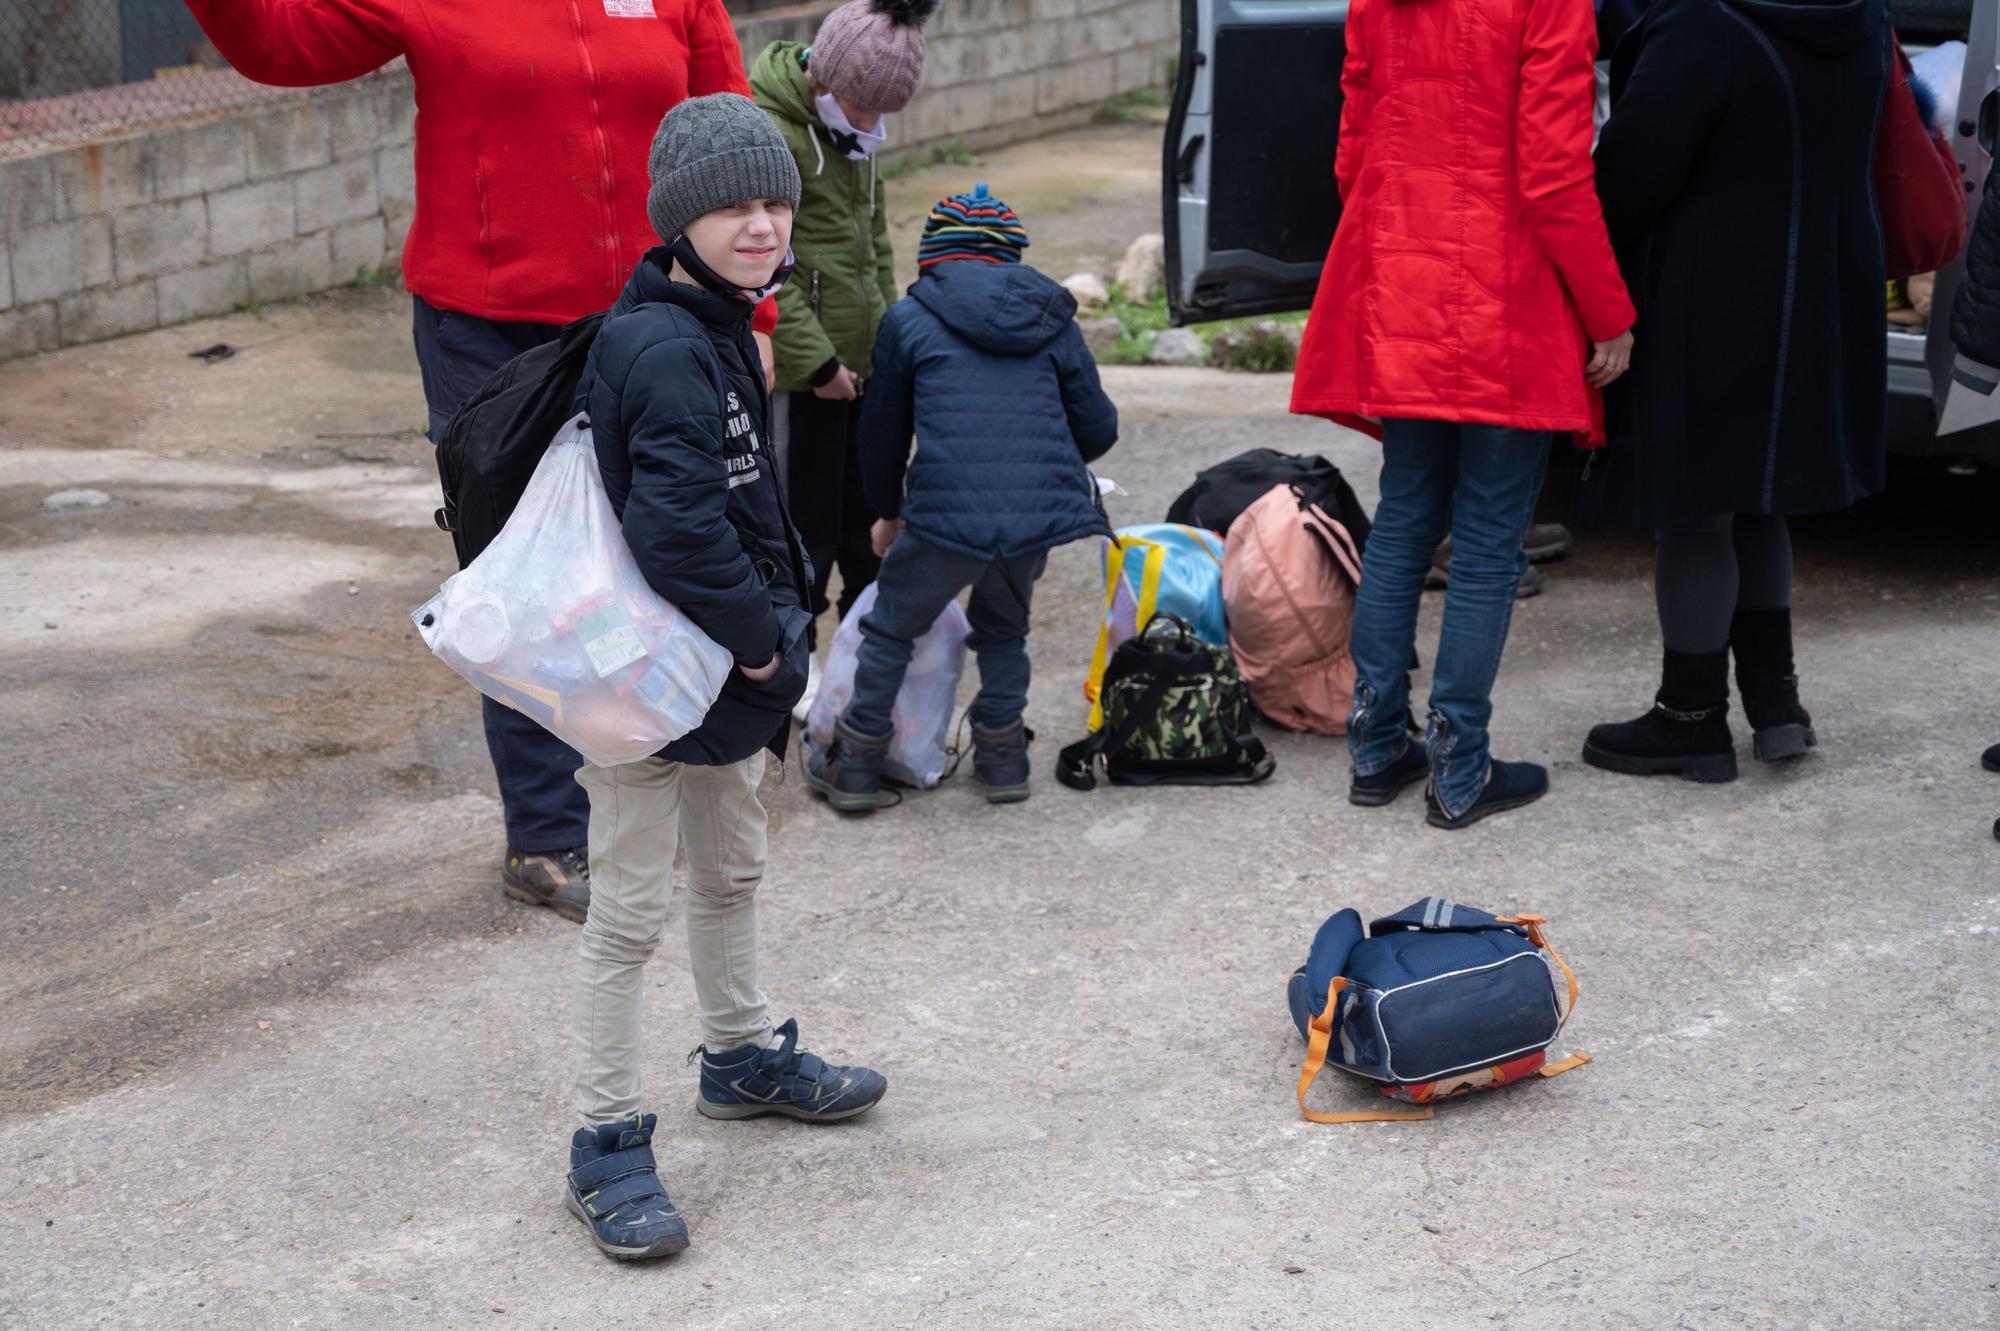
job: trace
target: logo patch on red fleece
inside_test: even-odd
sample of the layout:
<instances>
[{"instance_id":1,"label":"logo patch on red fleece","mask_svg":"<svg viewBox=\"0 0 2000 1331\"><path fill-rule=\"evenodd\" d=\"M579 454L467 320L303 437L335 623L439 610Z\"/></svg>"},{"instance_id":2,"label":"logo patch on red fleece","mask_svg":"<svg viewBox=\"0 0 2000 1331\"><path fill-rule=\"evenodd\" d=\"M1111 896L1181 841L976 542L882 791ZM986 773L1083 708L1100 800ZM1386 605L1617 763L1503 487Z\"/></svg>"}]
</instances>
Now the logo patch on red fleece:
<instances>
[{"instance_id":1,"label":"logo patch on red fleece","mask_svg":"<svg viewBox=\"0 0 2000 1331\"><path fill-rule=\"evenodd\" d=\"M607 16L615 18L656 18L653 0L604 0L604 8Z\"/></svg>"}]
</instances>

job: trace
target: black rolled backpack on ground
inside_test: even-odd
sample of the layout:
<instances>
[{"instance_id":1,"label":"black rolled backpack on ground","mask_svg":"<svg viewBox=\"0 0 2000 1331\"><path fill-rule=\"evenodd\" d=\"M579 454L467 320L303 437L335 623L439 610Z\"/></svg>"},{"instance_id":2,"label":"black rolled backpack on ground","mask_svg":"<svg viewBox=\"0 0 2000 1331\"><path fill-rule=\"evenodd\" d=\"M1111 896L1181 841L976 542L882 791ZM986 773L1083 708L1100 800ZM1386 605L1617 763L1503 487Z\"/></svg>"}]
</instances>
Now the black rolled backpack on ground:
<instances>
[{"instance_id":1,"label":"black rolled backpack on ground","mask_svg":"<svg viewBox=\"0 0 2000 1331\"><path fill-rule=\"evenodd\" d=\"M514 510L555 434L574 414L573 400L589 351L605 315L601 311L566 324L554 340L524 352L501 367L454 413L437 444L436 457L445 503L434 515L437 525L452 536L460 568L468 566L498 534Z\"/></svg>"},{"instance_id":2,"label":"black rolled backpack on ground","mask_svg":"<svg viewBox=\"0 0 2000 1331\"><path fill-rule=\"evenodd\" d=\"M1296 486L1306 504L1315 505L1339 521L1353 539L1357 550L1364 550L1371 526L1368 514L1336 466L1318 455L1287 455L1266 447L1244 452L1199 472L1192 485L1175 500L1168 512L1166 521L1209 529L1225 535L1242 512L1278 485Z\"/></svg>"}]
</instances>

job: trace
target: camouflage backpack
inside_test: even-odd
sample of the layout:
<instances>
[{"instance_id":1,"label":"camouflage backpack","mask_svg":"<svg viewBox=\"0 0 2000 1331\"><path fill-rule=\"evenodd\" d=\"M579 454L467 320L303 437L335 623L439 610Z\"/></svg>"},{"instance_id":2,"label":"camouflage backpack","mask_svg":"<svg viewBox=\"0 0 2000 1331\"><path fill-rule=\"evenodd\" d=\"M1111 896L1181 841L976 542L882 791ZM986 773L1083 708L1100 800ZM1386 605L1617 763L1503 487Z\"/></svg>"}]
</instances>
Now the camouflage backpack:
<instances>
[{"instance_id":1,"label":"camouflage backpack","mask_svg":"<svg viewBox=\"0 0 2000 1331\"><path fill-rule=\"evenodd\" d=\"M1254 712L1249 695L1228 648L1202 640L1187 621L1171 614L1155 614L1140 633L1119 645L1105 670L1102 683L1103 725L1087 738L1061 751L1057 777L1073 789L1090 790L1096 787L1096 768L1101 760L1113 785L1195 784L1208 785L1257 783L1273 775L1275 760L1251 732Z\"/></svg>"}]
</instances>

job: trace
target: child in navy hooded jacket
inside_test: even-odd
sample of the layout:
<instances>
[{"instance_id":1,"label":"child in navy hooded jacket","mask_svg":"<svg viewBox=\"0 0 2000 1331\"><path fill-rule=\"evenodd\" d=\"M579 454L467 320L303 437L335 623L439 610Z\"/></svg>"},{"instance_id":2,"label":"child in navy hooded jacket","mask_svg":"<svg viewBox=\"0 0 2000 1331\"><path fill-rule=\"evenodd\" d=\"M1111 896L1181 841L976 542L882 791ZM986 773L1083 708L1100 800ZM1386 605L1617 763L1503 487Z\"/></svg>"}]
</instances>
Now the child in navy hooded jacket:
<instances>
[{"instance_id":1,"label":"child in navy hooded jacket","mask_svg":"<svg viewBox=\"0 0 2000 1331\"><path fill-rule=\"evenodd\" d=\"M1016 215L981 183L974 192L941 200L928 218L919 252L920 279L883 319L873 354L874 373L860 424L860 451L866 499L882 518L872 535L884 558L874 607L864 618L854 691L828 750L809 760L808 783L844 813L880 808L881 769L890 736L892 707L918 639L958 594L971 587L967 612L982 685L972 707L976 770L991 802L1015 802L1028 797L1027 735L1022 722L1030 675L1026 643L1030 597L1052 547L1109 530L1088 465L1117 441L1117 415L1075 321L1076 302L1064 288L1020 262L1028 238Z\"/></svg>"},{"instance_id":2,"label":"child in navy hooded jacket","mask_svg":"<svg viewBox=\"0 0 2000 1331\"><path fill-rule=\"evenodd\" d=\"M768 824L758 788L770 757L782 756L791 709L807 683L804 599L812 578L767 449L767 391L748 323L752 310L785 280L801 177L775 126L745 97L721 94L682 102L665 116L651 151L649 215L664 244L646 255L600 327L579 386L608 496L647 583L734 656L736 664L700 726L649 759L577 773L590 798L589 849L594 888L579 950L572 1016L579 1128L572 1137L566 1203L603 1251L620 1260L664 1256L688 1246L688 1229L659 1181L652 1144L659 1116L644 1109L640 1054L645 965L665 937L677 851L685 850L688 883L686 963L695 981L702 1031L697 1112L730 1120L775 1113L815 1123L849 1118L873 1107L887 1083L869 1068L833 1066L799 1048L796 1020L773 1028L761 983L757 897L765 869Z\"/></svg>"}]
</instances>

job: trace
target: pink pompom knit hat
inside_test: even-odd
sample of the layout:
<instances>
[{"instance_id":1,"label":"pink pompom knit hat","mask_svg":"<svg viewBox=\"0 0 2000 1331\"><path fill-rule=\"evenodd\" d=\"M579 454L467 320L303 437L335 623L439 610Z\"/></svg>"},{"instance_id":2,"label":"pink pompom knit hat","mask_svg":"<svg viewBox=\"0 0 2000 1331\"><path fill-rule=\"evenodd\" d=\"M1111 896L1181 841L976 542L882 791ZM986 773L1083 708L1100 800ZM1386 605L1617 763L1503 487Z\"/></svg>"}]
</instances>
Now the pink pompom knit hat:
<instances>
[{"instance_id":1,"label":"pink pompom knit hat","mask_svg":"<svg viewBox=\"0 0 2000 1331\"><path fill-rule=\"evenodd\" d=\"M926 48L922 25L937 9L939 0L849 0L824 18L809 51L808 74L817 85L859 111L894 112L902 110L914 96L921 81Z\"/></svg>"}]
</instances>

